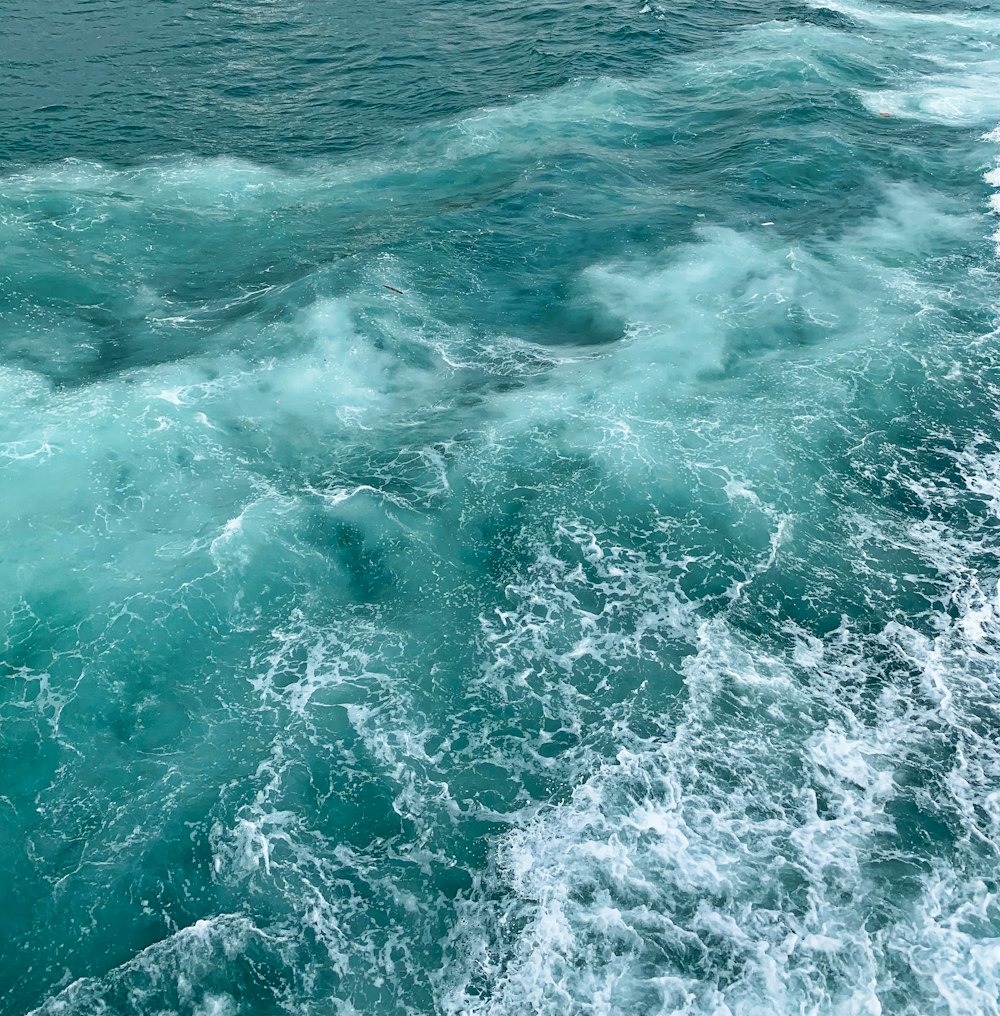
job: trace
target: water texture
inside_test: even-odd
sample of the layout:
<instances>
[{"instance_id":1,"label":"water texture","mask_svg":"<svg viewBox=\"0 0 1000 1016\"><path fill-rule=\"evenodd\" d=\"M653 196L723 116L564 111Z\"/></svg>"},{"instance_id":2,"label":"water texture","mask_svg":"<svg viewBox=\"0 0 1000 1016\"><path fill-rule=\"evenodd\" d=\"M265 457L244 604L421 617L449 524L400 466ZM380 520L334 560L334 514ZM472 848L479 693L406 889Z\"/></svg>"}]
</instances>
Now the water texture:
<instances>
[{"instance_id":1,"label":"water texture","mask_svg":"<svg viewBox=\"0 0 1000 1016\"><path fill-rule=\"evenodd\" d=\"M307 1014L987 1016L1000 1013L1000 387L996 348L1000 82L997 3L575 0L391 0L376 6L345 0L10 0L3 11L0 188L0 1011L41 1016Z\"/></svg>"}]
</instances>

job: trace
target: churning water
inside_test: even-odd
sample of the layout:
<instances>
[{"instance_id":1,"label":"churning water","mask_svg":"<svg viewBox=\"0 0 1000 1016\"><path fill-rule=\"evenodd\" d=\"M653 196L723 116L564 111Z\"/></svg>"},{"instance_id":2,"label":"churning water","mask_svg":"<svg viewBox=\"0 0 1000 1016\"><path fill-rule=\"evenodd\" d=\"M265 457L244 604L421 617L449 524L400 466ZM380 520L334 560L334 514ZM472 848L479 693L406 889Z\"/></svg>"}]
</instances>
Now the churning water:
<instances>
[{"instance_id":1,"label":"churning water","mask_svg":"<svg viewBox=\"0 0 1000 1016\"><path fill-rule=\"evenodd\" d=\"M46 1014L455 1014L568 1015L1000 1014L1000 438L995 229L1000 72L997 3L600 0L231 0L10 0L5 8L0 197L0 859L0 1012Z\"/></svg>"}]
</instances>

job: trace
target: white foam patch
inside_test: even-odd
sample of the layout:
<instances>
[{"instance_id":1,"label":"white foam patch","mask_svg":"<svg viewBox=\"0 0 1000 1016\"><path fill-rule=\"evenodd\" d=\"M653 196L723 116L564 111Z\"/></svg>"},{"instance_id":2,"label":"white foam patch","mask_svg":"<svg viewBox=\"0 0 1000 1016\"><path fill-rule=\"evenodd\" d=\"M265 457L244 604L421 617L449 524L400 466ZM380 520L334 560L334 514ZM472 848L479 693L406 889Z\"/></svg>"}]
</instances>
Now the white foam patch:
<instances>
[{"instance_id":1,"label":"white foam patch","mask_svg":"<svg viewBox=\"0 0 1000 1016\"><path fill-rule=\"evenodd\" d=\"M609 77L593 82L570 84L542 96L527 98L502 106L481 110L457 123L448 133L454 136L445 149L448 159L464 158L471 155L496 150L510 151L510 146L525 148L552 143L560 137L604 124L627 123L641 101L642 91L641 84L623 82Z\"/></svg>"},{"instance_id":2,"label":"white foam patch","mask_svg":"<svg viewBox=\"0 0 1000 1016\"><path fill-rule=\"evenodd\" d=\"M914 80L904 88L859 93L866 107L874 113L888 113L893 116L949 125L974 127L994 123L1000 114L1000 97L996 86L1000 76L1000 61L983 61L943 74L936 74Z\"/></svg>"},{"instance_id":3,"label":"white foam patch","mask_svg":"<svg viewBox=\"0 0 1000 1016\"><path fill-rule=\"evenodd\" d=\"M355 329L348 306L333 298L318 302L303 313L295 327L301 334L305 351L275 364L265 371L275 397L275 415L288 414L312 420L333 414L344 423L362 422L368 414L384 405L393 361L391 355L378 350Z\"/></svg>"},{"instance_id":4,"label":"white foam patch","mask_svg":"<svg viewBox=\"0 0 1000 1016\"><path fill-rule=\"evenodd\" d=\"M959 10L931 12L914 11L878 3L844 3L837 0L808 0L811 6L844 14L863 22L898 29L908 29L923 33L938 31L949 33L957 29L974 32L990 39L995 33L995 20L987 15Z\"/></svg>"},{"instance_id":5,"label":"white foam patch","mask_svg":"<svg viewBox=\"0 0 1000 1016\"><path fill-rule=\"evenodd\" d=\"M990 197L990 208L994 215L1000 216L1000 154L998 154L995 168L987 172L984 178L987 184L996 190ZM996 145L1000 145L1000 126L996 126L993 130L983 136L983 140L990 142ZM998 225L993 235L998 257L1000 257L1000 225Z\"/></svg>"},{"instance_id":6,"label":"white foam patch","mask_svg":"<svg viewBox=\"0 0 1000 1016\"><path fill-rule=\"evenodd\" d=\"M562 442L601 456L608 470L648 470L671 459L670 442L685 439L672 428L684 402L731 374L772 369L781 377L809 370L812 365L844 363L842 357L865 359L868 349L920 329L922 316L940 314L950 306L951 292L934 287L928 277L932 259L966 246L981 228L980 220L923 188L904 183L887 186L880 211L814 251L782 239L780 232L699 227L696 242L669 248L661 259L617 263L592 267L579 278L580 298L597 303L610 319L620 323L624 338L593 353L550 363L545 386L516 391L494 401L493 412L501 441L541 426L555 428L573 420ZM817 380L828 398L832 379L826 370ZM791 334L800 337L793 346L784 337Z\"/></svg>"},{"instance_id":7,"label":"white foam patch","mask_svg":"<svg viewBox=\"0 0 1000 1016\"><path fill-rule=\"evenodd\" d=\"M75 980L31 1012L30 1016L67 1016L76 1012L148 1011L151 1005L159 1010L165 1001L177 1009L201 1016L233 1016L240 1011L239 1002L226 992L206 988L214 972L222 969L254 945L280 945L282 936L261 933L248 918L238 914L221 914L195 923L148 947L102 976Z\"/></svg>"},{"instance_id":8,"label":"white foam patch","mask_svg":"<svg viewBox=\"0 0 1000 1016\"><path fill-rule=\"evenodd\" d=\"M998 712L995 672L1000 650L999 558L987 550L989 579L980 578L981 535L997 524L997 454L986 437L956 453L966 489L981 499L980 530L942 542L935 527L909 536L902 525L881 538L902 538L937 576L940 603L927 633L901 619L870 635L846 622L822 639L803 633L795 650L770 652L738 635L722 617L693 631L683 611L668 623L677 637L692 639L696 650L683 664L688 694L670 738L626 748L578 785L568 803L550 808L504 838L488 894L499 902L486 913L470 900L455 940L455 969L442 977L442 1005L447 1012L621 1014L653 1011L691 1014L789 1012L950 1016L1000 1013L1000 898L991 884L1000 838L1000 766L993 721ZM540 671L544 646L561 631L554 600L536 580L524 603L546 602L551 612L530 630L502 620L534 673ZM913 821L923 837L956 834L945 859L928 866L906 828ZM918 491L932 517L963 492L942 482ZM602 544L592 543L589 560L603 563Z\"/></svg>"}]
</instances>

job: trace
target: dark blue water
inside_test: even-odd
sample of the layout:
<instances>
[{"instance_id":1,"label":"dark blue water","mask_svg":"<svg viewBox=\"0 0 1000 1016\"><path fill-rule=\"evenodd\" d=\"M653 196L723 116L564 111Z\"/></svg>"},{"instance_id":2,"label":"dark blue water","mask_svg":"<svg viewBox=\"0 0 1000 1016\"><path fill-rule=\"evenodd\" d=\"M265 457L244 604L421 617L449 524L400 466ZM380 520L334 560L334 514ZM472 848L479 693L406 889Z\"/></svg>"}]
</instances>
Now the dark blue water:
<instances>
[{"instance_id":1,"label":"dark blue water","mask_svg":"<svg viewBox=\"0 0 1000 1016\"><path fill-rule=\"evenodd\" d=\"M14 2L5 9L0 127L0 850L0 1012L67 1014L781 1014L1000 1014L1000 592L996 202L1000 67L995 3L400 3Z\"/></svg>"}]
</instances>

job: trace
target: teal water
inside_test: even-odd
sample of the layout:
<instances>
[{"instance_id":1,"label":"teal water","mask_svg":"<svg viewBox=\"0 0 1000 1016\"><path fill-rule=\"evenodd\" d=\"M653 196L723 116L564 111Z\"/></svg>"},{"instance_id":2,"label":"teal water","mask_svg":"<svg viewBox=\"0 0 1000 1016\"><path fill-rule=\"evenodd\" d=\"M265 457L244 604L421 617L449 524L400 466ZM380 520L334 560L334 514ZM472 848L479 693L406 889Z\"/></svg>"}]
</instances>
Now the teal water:
<instances>
[{"instance_id":1,"label":"teal water","mask_svg":"<svg viewBox=\"0 0 1000 1016\"><path fill-rule=\"evenodd\" d=\"M998 12L994 3L585 0L338 2L13 0L5 7L0 115L0 859L0 1012L47 1014L753 1015L1000 1014L1000 379L997 368Z\"/></svg>"}]
</instances>

